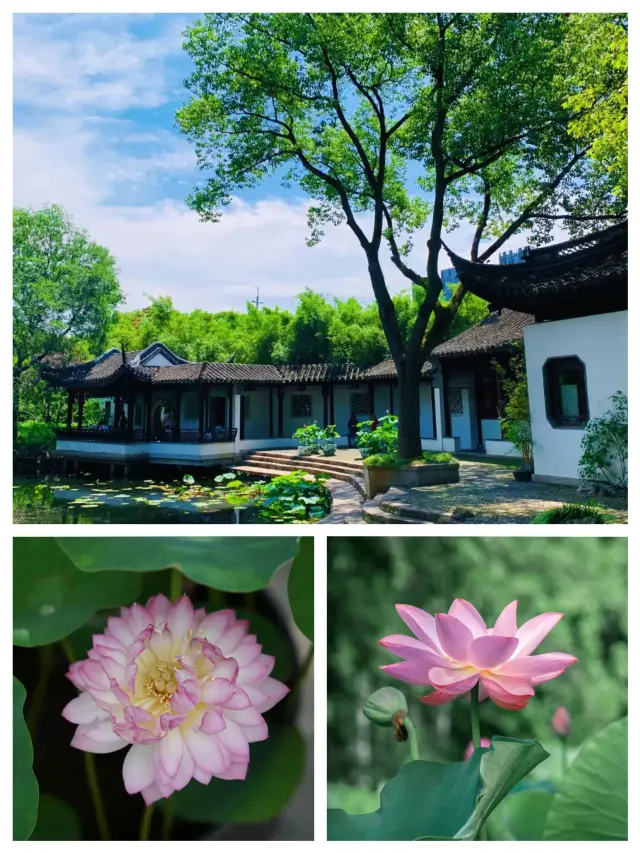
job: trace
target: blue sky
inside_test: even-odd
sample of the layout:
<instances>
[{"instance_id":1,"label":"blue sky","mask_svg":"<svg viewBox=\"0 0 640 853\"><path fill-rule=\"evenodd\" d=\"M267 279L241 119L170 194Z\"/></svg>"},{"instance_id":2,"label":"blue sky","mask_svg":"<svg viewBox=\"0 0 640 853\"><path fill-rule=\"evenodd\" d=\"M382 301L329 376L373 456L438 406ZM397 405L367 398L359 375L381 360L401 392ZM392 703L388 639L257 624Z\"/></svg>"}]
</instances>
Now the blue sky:
<instances>
[{"instance_id":1,"label":"blue sky","mask_svg":"<svg viewBox=\"0 0 640 853\"><path fill-rule=\"evenodd\" d=\"M327 295L372 300L364 254L346 225L330 229L320 246L307 248L306 199L296 188L285 190L274 179L238 196L219 224L202 224L183 201L200 177L192 147L174 127L174 114L187 95L182 82L190 72L190 59L182 50L182 31L198 16L175 14L15 15L14 20L14 204L36 208L48 203L61 203L93 238L108 247L117 259L128 310L145 306L149 295L170 295L179 310L242 310L259 285L264 304L293 308L296 294L308 286ZM463 255L468 251L470 229L462 227L446 241ZM388 284L393 292L403 289L407 282L387 263ZM424 264L424 240L417 239L412 262L419 267ZM521 238L506 247L517 247Z\"/></svg>"}]
</instances>

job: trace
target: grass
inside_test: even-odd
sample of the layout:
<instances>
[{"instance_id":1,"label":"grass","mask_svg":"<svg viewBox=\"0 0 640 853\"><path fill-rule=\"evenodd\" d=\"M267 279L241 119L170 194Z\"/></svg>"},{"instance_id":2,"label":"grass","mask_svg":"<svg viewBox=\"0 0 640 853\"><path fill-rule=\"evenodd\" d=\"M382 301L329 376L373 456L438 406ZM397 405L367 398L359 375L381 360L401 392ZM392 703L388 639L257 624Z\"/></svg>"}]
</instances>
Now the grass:
<instances>
[{"instance_id":1,"label":"grass","mask_svg":"<svg viewBox=\"0 0 640 853\"><path fill-rule=\"evenodd\" d=\"M535 524L560 524L575 521L583 521L588 520L593 523L602 524L616 523L614 517L592 501L583 503L574 503L564 504L560 507L543 511L535 516L530 523Z\"/></svg>"}]
</instances>

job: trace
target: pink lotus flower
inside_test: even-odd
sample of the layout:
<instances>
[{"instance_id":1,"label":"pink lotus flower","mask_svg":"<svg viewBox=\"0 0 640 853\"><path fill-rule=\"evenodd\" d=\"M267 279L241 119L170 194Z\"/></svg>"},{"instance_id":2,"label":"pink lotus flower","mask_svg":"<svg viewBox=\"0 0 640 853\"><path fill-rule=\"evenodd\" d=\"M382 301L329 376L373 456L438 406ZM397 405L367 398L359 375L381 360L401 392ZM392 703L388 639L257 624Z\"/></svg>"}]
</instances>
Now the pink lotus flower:
<instances>
[{"instance_id":1,"label":"pink lotus flower","mask_svg":"<svg viewBox=\"0 0 640 853\"><path fill-rule=\"evenodd\" d=\"M464 752L464 757L463 755L465 761L469 760L473 754L475 750L474 744L472 740L470 740ZM489 748L491 745L491 740L485 737L481 737L480 742L480 748Z\"/></svg>"},{"instance_id":2,"label":"pink lotus flower","mask_svg":"<svg viewBox=\"0 0 640 853\"><path fill-rule=\"evenodd\" d=\"M71 664L67 676L82 693L64 708L63 717L78 726L71 743L75 748L94 753L110 753L131 745L123 764L124 787L130 794L141 792L147 805L185 787L192 777L206 786L213 777L230 780L245 779L250 759L249 744L269 737L262 714L288 694L289 688L269 676L275 662L273 657L262 653L255 635L248 634L248 621L238 620L231 609L207 614L203 609L195 610L186 595L173 605L163 594L150 598L145 607L135 603L129 608L122 608L120 617L109 617L104 634L95 635L88 659Z\"/></svg>"},{"instance_id":3,"label":"pink lotus flower","mask_svg":"<svg viewBox=\"0 0 640 853\"><path fill-rule=\"evenodd\" d=\"M570 655L561 653L531 654L562 617L562 613L545 613L528 621L518 628L516 622L517 600L504 607L493 629L487 628L483 619L473 605L462 599L455 599L448 614L431 615L420 609L409 605L396 605L397 612L417 638L394 634L379 641L382 645L404 661L380 667L394 677L411 684L433 686L435 691L419 700L428 705L443 705L470 691L479 681L479 700L489 699L506 710L522 710L534 694L534 686L558 676L578 659Z\"/></svg>"},{"instance_id":4,"label":"pink lotus flower","mask_svg":"<svg viewBox=\"0 0 640 853\"><path fill-rule=\"evenodd\" d=\"M551 724L554 731L561 737L567 737L571 732L571 719L568 712L564 706L559 706L554 713Z\"/></svg>"}]
</instances>

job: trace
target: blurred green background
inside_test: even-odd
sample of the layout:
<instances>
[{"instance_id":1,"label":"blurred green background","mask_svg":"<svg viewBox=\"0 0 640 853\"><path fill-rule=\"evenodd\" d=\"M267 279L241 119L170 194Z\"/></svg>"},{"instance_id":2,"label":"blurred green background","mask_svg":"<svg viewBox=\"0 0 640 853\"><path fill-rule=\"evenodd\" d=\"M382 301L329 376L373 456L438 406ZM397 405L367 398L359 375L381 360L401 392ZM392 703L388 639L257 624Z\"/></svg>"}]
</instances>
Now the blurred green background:
<instances>
[{"instance_id":1,"label":"blurred green background","mask_svg":"<svg viewBox=\"0 0 640 853\"><path fill-rule=\"evenodd\" d=\"M482 736L503 735L521 738L536 737L553 756L559 754L559 743L549 724L558 705L568 708L573 726L568 746L576 746L605 725L627 713L627 538L432 537L426 538L362 537L328 539L328 806L358 812L378 807L378 790L409 756L406 743L396 743L391 730L372 726L361 712L367 697L381 686L393 686L406 693L410 716L418 730L421 758L445 761L460 761L471 736L468 701L460 700L439 708L425 706L413 697L430 692L389 678L378 667L399 660L377 644L379 639L391 633L411 634L393 607L397 603L413 604L431 613L446 612L456 596L471 601L491 627L505 604L518 599L518 625L545 611L561 611L565 616L535 652L559 651L575 655L579 661L562 676L536 688L536 694L524 712L507 712L487 701L480 705Z\"/></svg>"}]
</instances>

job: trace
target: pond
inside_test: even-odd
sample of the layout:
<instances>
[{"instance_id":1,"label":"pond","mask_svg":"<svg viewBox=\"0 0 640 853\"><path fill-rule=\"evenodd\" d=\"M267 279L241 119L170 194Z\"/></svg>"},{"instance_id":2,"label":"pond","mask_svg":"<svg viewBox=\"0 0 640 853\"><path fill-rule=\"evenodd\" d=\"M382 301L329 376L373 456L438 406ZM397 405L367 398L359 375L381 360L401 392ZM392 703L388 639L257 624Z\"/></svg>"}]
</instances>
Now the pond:
<instances>
[{"instance_id":1,"label":"pond","mask_svg":"<svg viewBox=\"0 0 640 853\"><path fill-rule=\"evenodd\" d=\"M199 483L186 483L179 481L103 481L92 478L18 478L14 480L13 493L14 522L21 524L222 524L271 523L270 518L264 518L251 503L252 488L262 482L245 477L241 479L231 474L225 474L221 484L211 480ZM227 483L241 483L239 488L229 490Z\"/></svg>"}]
</instances>

